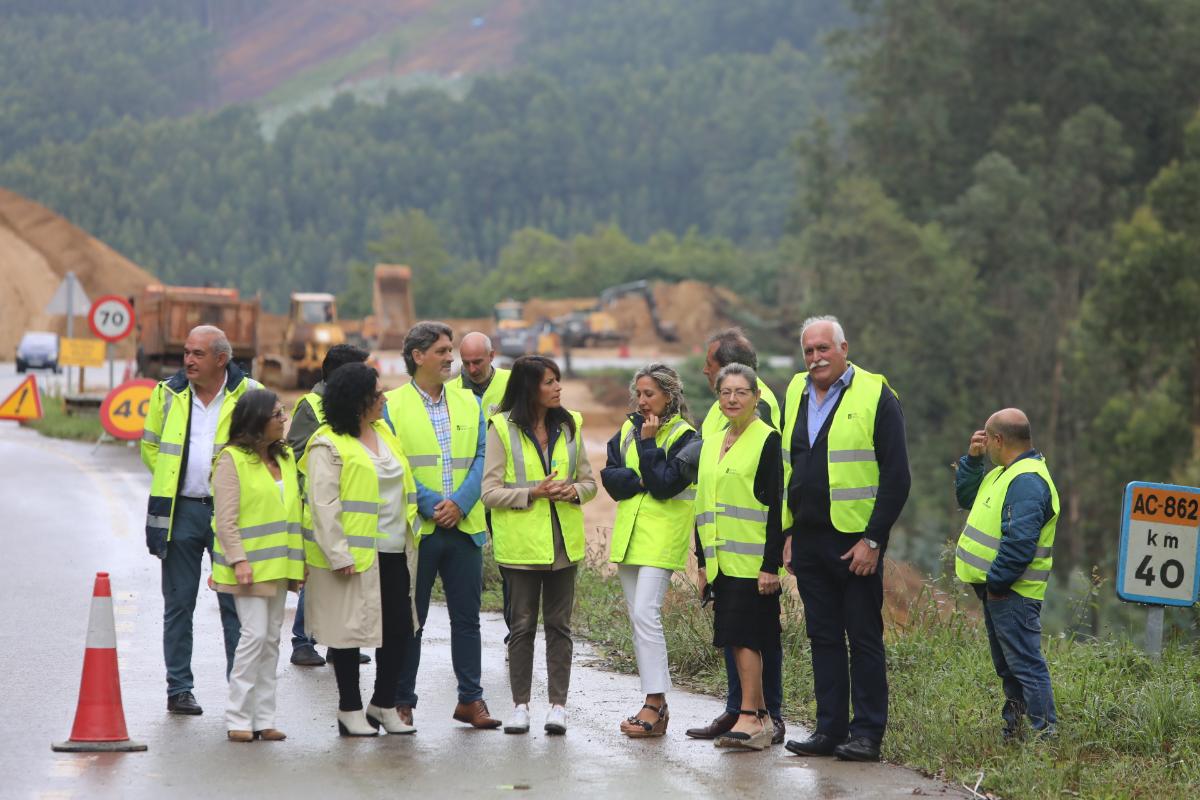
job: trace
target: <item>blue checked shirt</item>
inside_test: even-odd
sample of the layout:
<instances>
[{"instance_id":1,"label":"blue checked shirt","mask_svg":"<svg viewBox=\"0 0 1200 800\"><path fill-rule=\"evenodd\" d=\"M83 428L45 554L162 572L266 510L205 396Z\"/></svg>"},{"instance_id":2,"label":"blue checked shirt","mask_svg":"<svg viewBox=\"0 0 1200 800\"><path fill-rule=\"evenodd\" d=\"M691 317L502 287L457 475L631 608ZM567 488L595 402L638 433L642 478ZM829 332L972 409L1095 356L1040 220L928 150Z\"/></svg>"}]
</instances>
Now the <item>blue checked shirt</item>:
<instances>
[{"instance_id":1,"label":"blue checked shirt","mask_svg":"<svg viewBox=\"0 0 1200 800\"><path fill-rule=\"evenodd\" d=\"M451 448L451 430L446 389L443 387L439 400L435 401L413 381L413 385L422 399L433 426L442 455L442 477L443 495L448 497L454 492Z\"/></svg>"}]
</instances>

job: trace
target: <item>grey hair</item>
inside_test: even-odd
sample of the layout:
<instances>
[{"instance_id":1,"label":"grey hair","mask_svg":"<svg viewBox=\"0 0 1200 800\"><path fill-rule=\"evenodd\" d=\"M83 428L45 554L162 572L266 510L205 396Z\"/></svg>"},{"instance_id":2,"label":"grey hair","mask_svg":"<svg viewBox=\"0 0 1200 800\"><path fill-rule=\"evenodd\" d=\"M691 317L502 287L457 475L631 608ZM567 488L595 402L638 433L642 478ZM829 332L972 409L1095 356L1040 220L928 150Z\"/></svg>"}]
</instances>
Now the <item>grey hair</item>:
<instances>
[{"instance_id":1,"label":"grey hair","mask_svg":"<svg viewBox=\"0 0 1200 800\"><path fill-rule=\"evenodd\" d=\"M691 425L690 413L684 396L682 380L674 369L662 363L655 362L645 365L636 372L629 386L631 398L636 405L637 394L636 385L638 380L643 377L650 377L668 397L668 404L663 418L669 418L677 414Z\"/></svg>"},{"instance_id":2,"label":"grey hair","mask_svg":"<svg viewBox=\"0 0 1200 800\"><path fill-rule=\"evenodd\" d=\"M719 365L723 367L733 363L742 364L749 367L753 370L757 369L758 363L756 351L743 330L737 326L716 331L707 338L705 347L706 351L715 343L719 344L714 354L714 358Z\"/></svg>"},{"instance_id":3,"label":"grey hair","mask_svg":"<svg viewBox=\"0 0 1200 800\"><path fill-rule=\"evenodd\" d=\"M225 355L228 362L232 357L232 348L225 333L220 328L210 325L201 325L192 329L189 334L189 338L195 335L202 335L210 337L210 346L214 354L219 355Z\"/></svg>"},{"instance_id":4,"label":"grey hair","mask_svg":"<svg viewBox=\"0 0 1200 800\"><path fill-rule=\"evenodd\" d=\"M802 343L804 334L809 327L819 323L830 323L833 328L834 345L839 347L846 342L844 331L842 326L838 319L832 315L821 315L817 316L812 316L804 320L801 326L800 337Z\"/></svg>"},{"instance_id":5,"label":"grey hair","mask_svg":"<svg viewBox=\"0 0 1200 800\"><path fill-rule=\"evenodd\" d=\"M416 373L417 365L412 353L417 350L425 351L432 347L442 336L448 336L453 342L453 331L449 326L441 322L431 321L422 321L413 326L408 332L403 343L403 355L408 373L411 377Z\"/></svg>"},{"instance_id":6,"label":"grey hair","mask_svg":"<svg viewBox=\"0 0 1200 800\"><path fill-rule=\"evenodd\" d=\"M738 363L731 363L721 368L717 375L716 382L716 388L719 391L724 380L731 375L739 375L745 378L753 391L760 392L757 373L754 369L746 365Z\"/></svg>"}]
</instances>

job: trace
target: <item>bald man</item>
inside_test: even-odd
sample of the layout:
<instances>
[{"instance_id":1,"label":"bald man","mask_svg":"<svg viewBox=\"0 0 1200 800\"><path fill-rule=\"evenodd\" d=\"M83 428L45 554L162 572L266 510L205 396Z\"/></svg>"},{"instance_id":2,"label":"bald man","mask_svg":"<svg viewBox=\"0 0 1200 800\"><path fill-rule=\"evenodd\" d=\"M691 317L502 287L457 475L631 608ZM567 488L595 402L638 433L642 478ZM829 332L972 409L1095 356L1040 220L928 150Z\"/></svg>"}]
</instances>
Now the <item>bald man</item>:
<instances>
[{"instance_id":1,"label":"bald man","mask_svg":"<svg viewBox=\"0 0 1200 800\"><path fill-rule=\"evenodd\" d=\"M1006 698L1002 710L1004 740L1020 737L1025 717L1039 739L1055 734L1057 721L1049 671L1041 649L1041 608L1052 566L1052 550L1060 507L1059 497L1043 456L1033 446L1029 419L1017 408L999 410L971 437L967 454L959 460L956 478L956 493L959 506L971 510L956 547L956 575L972 587L981 601L993 662ZM985 472L984 453L994 466Z\"/></svg>"},{"instance_id":2,"label":"bald man","mask_svg":"<svg viewBox=\"0 0 1200 800\"><path fill-rule=\"evenodd\" d=\"M452 384L470 391L480 400L485 416L490 416L495 413L499 406L507 387L510 371L505 369L493 367L495 352L490 338L481 332L469 332L463 339L460 345L460 357L462 364L462 371Z\"/></svg>"}]
</instances>

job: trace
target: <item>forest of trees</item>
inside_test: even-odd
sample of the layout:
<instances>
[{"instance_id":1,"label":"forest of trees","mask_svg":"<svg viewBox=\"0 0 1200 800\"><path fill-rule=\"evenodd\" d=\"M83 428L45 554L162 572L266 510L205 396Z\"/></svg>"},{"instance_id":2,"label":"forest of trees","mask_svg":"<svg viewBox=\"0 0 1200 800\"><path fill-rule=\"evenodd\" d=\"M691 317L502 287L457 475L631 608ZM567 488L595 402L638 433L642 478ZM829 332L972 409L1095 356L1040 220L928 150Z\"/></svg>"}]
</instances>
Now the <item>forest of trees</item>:
<instances>
[{"instance_id":1,"label":"forest of trees","mask_svg":"<svg viewBox=\"0 0 1200 800\"><path fill-rule=\"evenodd\" d=\"M189 115L207 93L207 60L221 28L195 11L215 5L232 15L254 4L177 4L190 13L146 16L135 2L94 3L88 30L107 42L57 59L85 4L7 4L0 36L0 183L46 203L168 281L234 283L278 309L293 289L340 291L350 314L367 309L369 265L380 259L413 264L420 314L481 315L501 296L582 295L630 278L696 278L725 284L762 303L768 325L757 332L765 349L795 349L795 324L813 312L842 317L856 357L898 387L909 427L915 486L891 553L937 571L962 520L954 507L950 465L989 413L1008 404L1025 408L1058 482L1063 504L1056 558L1058 615L1083 632L1122 621L1111 599L1121 489L1130 479L1200 483L1200 75L1200 0L1036 0L1010 5L981 0L588 0L542 0L528 16L514 71L476 80L461 100L431 89L393 95L377 106L342 95L328 108L294 116L268 141L250 107ZM1174 614L1176 625L1198 625L1194 615ZM43 48L6 46L33 37Z\"/></svg>"}]
</instances>

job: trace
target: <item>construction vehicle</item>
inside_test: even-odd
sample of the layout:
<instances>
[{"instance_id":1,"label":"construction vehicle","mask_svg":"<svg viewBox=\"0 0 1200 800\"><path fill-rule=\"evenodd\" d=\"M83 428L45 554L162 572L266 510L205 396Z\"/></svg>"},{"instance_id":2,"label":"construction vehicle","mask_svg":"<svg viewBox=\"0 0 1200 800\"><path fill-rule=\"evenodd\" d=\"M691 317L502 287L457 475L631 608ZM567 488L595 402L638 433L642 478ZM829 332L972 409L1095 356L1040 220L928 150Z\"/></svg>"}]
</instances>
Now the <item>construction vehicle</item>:
<instances>
[{"instance_id":1,"label":"construction vehicle","mask_svg":"<svg viewBox=\"0 0 1200 800\"><path fill-rule=\"evenodd\" d=\"M283 342L273 343L271 350L260 358L258 378L265 383L284 389L307 389L321 380L322 363L327 352L334 345L345 343L346 335L338 320L335 295L325 293L292 293L286 331Z\"/></svg>"},{"instance_id":2,"label":"construction vehicle","mask_svg":"<svg viewBox=\"0 0 1200 800\"><path fill-rule=\"evenodd\" d=\"M398 350L402 348L405 336L416 320L411 289L411 269L407 266L384 264L377 264L374 271L373 314L364 322L362 335L377 350Z\"/></svg>"},{"instance_id":3,"label":"construction vehicle","mask_svg":"<svg viewBox=\"0 0 1200 800\"><path fill-rule=\"evenodd\" d=\"M638 280L606 288L600 295L596 305L591 308L571 312L554 320L554 326L561 336L564 345L568 347L585 347L609 344L622 344L628 340L630 334L621 328L615 318L606 310L617 300L630 294L639 296L645 301L656 335L665 342L674 342L679 339L674 325L660 319L652 289L648 281Z\"/></svg>"},{"instance_id":4,"label":"construction vehicle","mask_svg":"<svg viewBox=\"0 0 1200 800\"><path fill-rule=\"evenodd\" d=\"M190 331L198 325L212 325L222 329L231 344L233 360L248 372L258 352L258 325L260 313L259 298L241 300L236 289L224 288L169 286L153 284L146 287L141 297L135 301L137 320L137 365L140 376L157 379L169 377L182 368L184 344Z\"/></svg>"},{"instance_id":5,"label":"construction vehicle","mask_svg":"<svg viewBox=\"0 0 1200 800\"><path fill-rule=\"evenodd\" d=\"M494 309L495 329L493 339L493 346L499 355L512 359L528 354L557 355L562 351L562 341L558 332L548 320L540 320L535 323L528 322L524 316L524 303L510 298L496 303Z\"/></svg>"}]
</instances>

